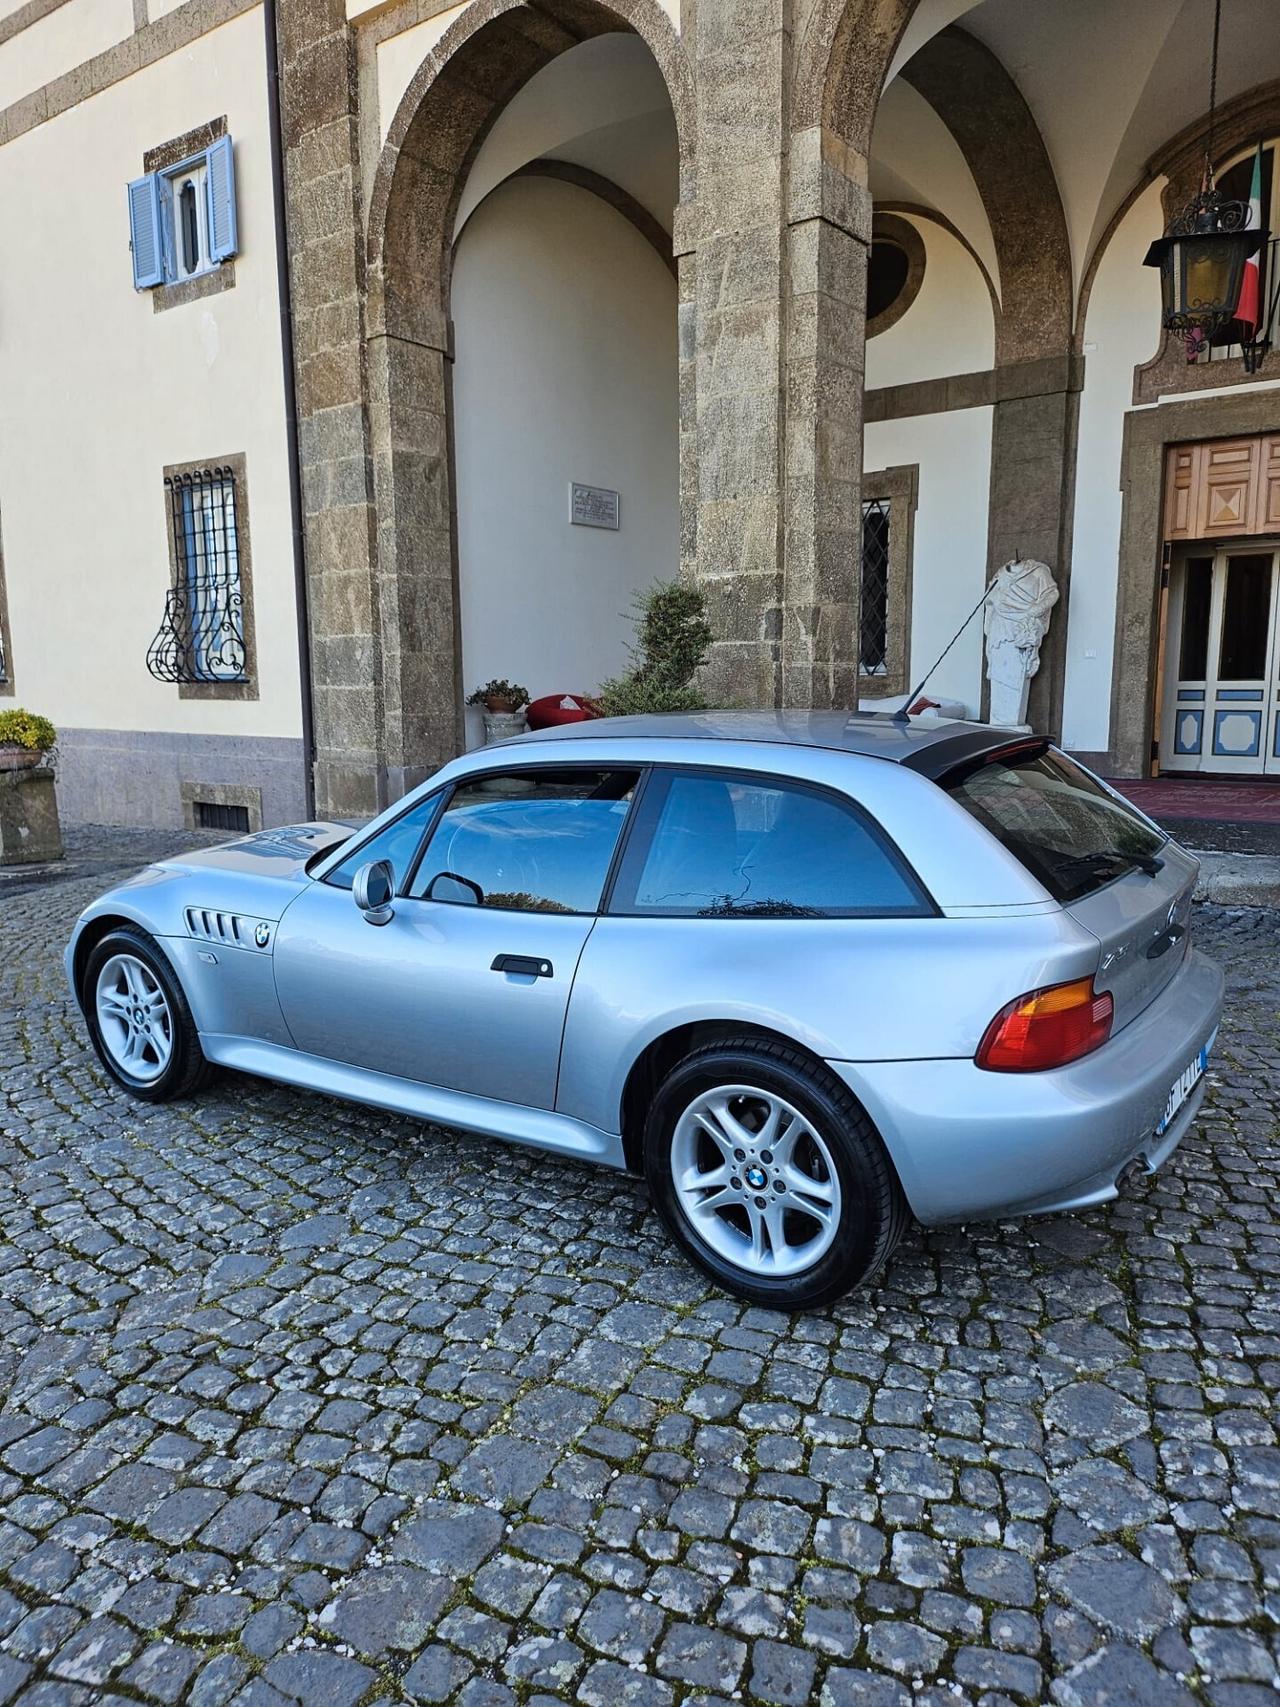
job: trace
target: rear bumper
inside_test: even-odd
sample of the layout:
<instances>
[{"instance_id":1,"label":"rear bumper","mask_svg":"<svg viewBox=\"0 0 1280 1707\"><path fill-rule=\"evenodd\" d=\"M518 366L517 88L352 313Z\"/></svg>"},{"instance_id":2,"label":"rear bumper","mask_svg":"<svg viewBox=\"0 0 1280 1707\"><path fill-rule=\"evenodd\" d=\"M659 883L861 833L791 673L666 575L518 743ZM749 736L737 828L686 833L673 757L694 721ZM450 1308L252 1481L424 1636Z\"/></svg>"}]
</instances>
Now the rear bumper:
<instances>
[{"instance_id":1,"label":"rear bumper","mask_svg":"<svg viewBox=\"0 0 1280 1707\"><path fill-rule=\"evenodd\" d=\"M1204 1098L1202 1078L1161 1137L1154 1136L1175 1079L1216 1031L1221 1012L1224 980L1217 965L1193 950L1173 980L1150 1007L1098 1051L1064 1068L1042 1073L1010 1074L980 1070L970 1059L830 1064L862 1102L887 1146L914 1214L924 1224L1076 1209L1116 1196L1118 1176L1134 1162L1147 1173L1159 1167L1184 1135Z\"/></svg>"}]
</instances>

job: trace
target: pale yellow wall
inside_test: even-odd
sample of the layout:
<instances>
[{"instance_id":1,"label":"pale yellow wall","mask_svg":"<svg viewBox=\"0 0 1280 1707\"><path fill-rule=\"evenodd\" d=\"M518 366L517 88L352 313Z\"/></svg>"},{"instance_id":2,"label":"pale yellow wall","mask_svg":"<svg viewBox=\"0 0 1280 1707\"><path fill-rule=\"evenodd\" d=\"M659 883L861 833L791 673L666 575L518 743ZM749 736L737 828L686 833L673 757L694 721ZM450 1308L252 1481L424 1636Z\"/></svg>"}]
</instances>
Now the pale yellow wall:
<instances>
[{"instance_id":1,"label":"pale yellow wall","mask_svg":"<svg viewBox=\"0 0 1280 1707\"><path fill-rule=\"evenodd\" d=\"M0 109L71 70L133 33L133 0L68 0L0 46Z\"/></svg>"},{"instance_id":2,"label":"pale yellow wall","mask_svg":"<svg viewBox=\"0 0 1280 1707\"><path fill-rule=\"evenodd\" d=\"M65 726L293 737L300 733L299 690L262 16L257 8L0 149L0 228L5 234L0 280L0 511L18 698ZM145 654L161 618L169 571L162 467L236 452L247 457L260 699L254 702L184 700L146 672ZM234 140L241 249L233 289L156 315L150 293L133 291L125 184L141 173L143 151L224 113Z\"/></svg>"}]
</instances>

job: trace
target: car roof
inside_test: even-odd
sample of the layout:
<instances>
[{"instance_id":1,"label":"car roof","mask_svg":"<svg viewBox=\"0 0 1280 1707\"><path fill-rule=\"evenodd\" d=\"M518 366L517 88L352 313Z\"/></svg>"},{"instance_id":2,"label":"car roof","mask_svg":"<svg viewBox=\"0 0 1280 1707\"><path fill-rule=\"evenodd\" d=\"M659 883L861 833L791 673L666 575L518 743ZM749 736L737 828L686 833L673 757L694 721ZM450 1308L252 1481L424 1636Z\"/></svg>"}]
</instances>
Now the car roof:
<instances>
[{"instance_id":1,"label":"car roof","mask_svg":"<svg viewBox=\"0 0 1280 1707\"><path fill-rule=\"evenodd\" d=\"M765 743L822 748L892 761L933 778L968 760L1026 738L1019 732L973 722L922 715L904 719L890 713L787 710L735 711L724 710L695 713L662 713L585 720L523 734L500 744L505 746L527 741L563 740L570 743L600 739L659 739Z\"/></svg>"}]
</instances>

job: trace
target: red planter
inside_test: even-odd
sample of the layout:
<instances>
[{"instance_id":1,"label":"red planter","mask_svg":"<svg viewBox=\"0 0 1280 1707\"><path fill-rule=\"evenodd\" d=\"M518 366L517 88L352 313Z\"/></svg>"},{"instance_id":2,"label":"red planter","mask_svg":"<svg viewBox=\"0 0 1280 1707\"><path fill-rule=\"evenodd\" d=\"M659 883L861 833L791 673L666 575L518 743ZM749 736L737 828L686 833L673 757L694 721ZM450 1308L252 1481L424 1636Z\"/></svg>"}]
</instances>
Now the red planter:
<instances>
[{"instance_id":1,"label":"red planter","mask_svg":"<svg viewBox=\"0 0 1280 1707\"><path fill-rule=\"evenodd\" d=\"M588 720L600 716L592 701L585 696L574 694L549 694L534 701L528 706L526 715L529 727L535 730Z\"/></svg>"}]
</instances>

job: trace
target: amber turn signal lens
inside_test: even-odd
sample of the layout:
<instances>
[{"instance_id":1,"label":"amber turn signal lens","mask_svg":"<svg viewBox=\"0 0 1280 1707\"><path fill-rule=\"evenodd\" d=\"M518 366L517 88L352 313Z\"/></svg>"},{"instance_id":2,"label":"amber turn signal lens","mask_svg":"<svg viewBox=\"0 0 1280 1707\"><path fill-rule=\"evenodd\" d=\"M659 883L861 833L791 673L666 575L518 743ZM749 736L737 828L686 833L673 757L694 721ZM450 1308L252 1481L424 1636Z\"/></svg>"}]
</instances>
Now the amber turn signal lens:
<instances>
[{"instance_id":1,"label":"amber turn signal lens","mask_svg":"<svg viewBox=\"0 0 1280 1707\"><path fill-rule=\"evenodd\" d=\"M999 1071L1040 1071L1064 1065L1093 1051L1109 1038L1113 1021L1113 1001L1110 992L1096 992L1091 977L1040 989L1019 997L1002 1008L989 1025L975 1057L978 1067Z\"/></svg>"}]
</instances>

